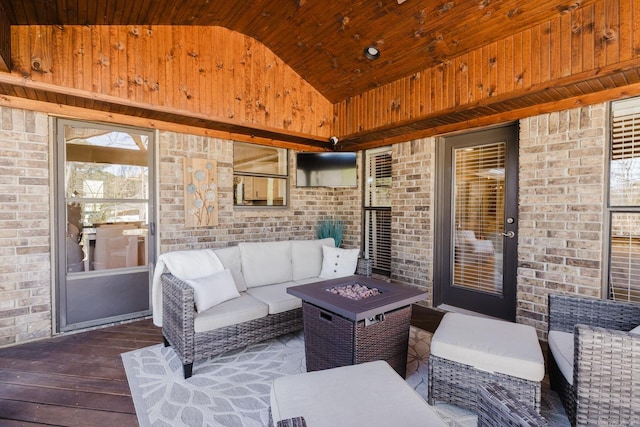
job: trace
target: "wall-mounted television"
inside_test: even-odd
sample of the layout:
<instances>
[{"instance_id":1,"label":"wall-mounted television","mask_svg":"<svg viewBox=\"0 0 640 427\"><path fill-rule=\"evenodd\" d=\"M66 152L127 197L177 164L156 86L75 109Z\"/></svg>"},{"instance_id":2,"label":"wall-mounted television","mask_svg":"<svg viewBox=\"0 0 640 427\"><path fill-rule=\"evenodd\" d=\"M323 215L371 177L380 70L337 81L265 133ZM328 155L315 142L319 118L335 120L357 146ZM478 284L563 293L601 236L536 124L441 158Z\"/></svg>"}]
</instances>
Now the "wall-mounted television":
<instances>
[{"instance_id":1,"label":"wall-mounted television","mask_svg":"<svg viewBox=\"0 0 640 427\"><path fill-rule=\"evenodd\" d=\"M357 187L357 179L356 152L298 152L296 164L297 164L296 187Z\"/></svg>"}]
</instances>

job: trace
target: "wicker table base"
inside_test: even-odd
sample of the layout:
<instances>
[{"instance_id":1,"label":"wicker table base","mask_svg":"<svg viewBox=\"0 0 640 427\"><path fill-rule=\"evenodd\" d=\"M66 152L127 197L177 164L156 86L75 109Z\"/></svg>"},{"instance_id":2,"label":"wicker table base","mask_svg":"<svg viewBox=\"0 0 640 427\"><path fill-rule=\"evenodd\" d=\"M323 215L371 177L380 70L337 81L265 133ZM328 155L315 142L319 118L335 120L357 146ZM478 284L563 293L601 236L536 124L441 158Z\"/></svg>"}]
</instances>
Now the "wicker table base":
<instances>
[{"instance_id":1,"label":"wicker table base","mask_svg":"<svg viewBox=\"0 0 640 427\"><path fill-rule=\"evenodd\" d=\"M314 371L378 360L385 360L404 378L406 374L407 353L411 312L411 306L403 307L385 314L383 319L379 319L376 323L365 325L365 320L355 321L325 310L307 302L303 302L303 317L305 337L305 347L307 371Z\"/></svg>"}]
</instances>

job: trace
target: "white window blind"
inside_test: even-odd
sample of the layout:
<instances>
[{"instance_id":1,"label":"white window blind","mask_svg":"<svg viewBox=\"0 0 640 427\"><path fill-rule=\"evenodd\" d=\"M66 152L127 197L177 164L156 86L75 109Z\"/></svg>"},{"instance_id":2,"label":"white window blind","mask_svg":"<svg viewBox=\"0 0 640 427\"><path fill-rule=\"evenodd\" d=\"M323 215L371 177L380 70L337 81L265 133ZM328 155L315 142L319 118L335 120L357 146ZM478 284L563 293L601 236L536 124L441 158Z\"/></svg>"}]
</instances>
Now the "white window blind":
<instances>
[{"instance_id":1,"label":"white window blind","mask_svg":"<svg viewBox=\"0 0 640 427\"><path fill-rule=\"evenodd\" d=\"M389 273L391 265L391 206L392 174L392 152L390 146L366 151L366 180L364 203L364 256L372 260L372 268L379 273Z\"/></svg>"},{"instance_id":2,"label":"white window blind","mask_svg":"<svg viewBox=\"0 0 640 427\"><path fill-rule=\"evenodd\" d=\"M498 294L502 293L501 263L502 239L501 235L504 211L505 142L470 148L455 149L455 172L453 217L455 230L452 230L454 254L452 261L454 285Z\"/></svg>"}]
</instances>

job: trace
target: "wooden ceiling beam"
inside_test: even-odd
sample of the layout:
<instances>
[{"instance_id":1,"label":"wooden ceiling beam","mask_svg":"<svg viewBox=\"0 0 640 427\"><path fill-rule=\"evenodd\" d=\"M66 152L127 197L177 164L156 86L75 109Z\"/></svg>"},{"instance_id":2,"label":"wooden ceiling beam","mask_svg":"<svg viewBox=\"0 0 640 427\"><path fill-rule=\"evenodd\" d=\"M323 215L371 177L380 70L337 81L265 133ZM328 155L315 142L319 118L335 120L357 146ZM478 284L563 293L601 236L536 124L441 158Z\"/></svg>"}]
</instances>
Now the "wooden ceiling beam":
<instances>
[{"instance_id":1,"label":"wooden ceiling beam","mask_svg":"<svg viewBox=\"0 0 640 427\"><path fill-rule=\"evenodd\" d=\"M292 149L317 151L327 149L328 145L326 140L318 137L297 132L260 126L253 127L230 120L214 119L204 114L158 105L153 105L102 94L96 93L29 80L12 75L0 73L0 93L7 97L0 97L0 101L18 108L29 108L10 96L39 102L34 110L57 114L66 106L75 107L73 115L80 118L90 114L82 114L82 110L97 111L101 120L112 122L116 114L121 122L132 123L131 118L140 118L146 127L171 130L177 126L182 129L202 129L217 132L220 137L264 145L279 146Z\"/></svg>"}]
</instances>

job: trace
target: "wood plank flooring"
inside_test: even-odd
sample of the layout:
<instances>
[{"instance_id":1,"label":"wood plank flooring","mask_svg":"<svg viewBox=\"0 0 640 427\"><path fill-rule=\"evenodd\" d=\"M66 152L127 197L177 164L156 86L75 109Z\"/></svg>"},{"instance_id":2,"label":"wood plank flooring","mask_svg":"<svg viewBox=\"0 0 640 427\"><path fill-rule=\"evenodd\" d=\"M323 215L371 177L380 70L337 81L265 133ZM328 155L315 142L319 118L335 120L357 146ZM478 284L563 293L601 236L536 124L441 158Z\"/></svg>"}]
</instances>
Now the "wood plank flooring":
<instances>
[{"instance_id":1,"label":"wood plank flooring","mask_svg":"<svg viewBox=\"0 0 640 427\"><path fill-rule=\"evenodd\" d=\"M57 337L7 348L0 349L0 425L5 426L138 426L137 419L121 359L121 353L162 342L161 332L149 319L102 329Z\"/></svg>"},{"instance_id":2,"label":"wood plank flooring","mask_svg":"<svg viewBox=\"0 0 640 427\"><path fill-rule=\"evenodd\" d=\"M50 426L95 427L110 426L126 427L138 425L134 407L120 355L122 353L162 342L161 330L153 325L150 318L130 323L86 332L61 336L7 348L0 349L0 426ZM412 324L426 330L434 331L441 318L441 313L424 307L414 306Z\"/></svg>"}]
</instances>

